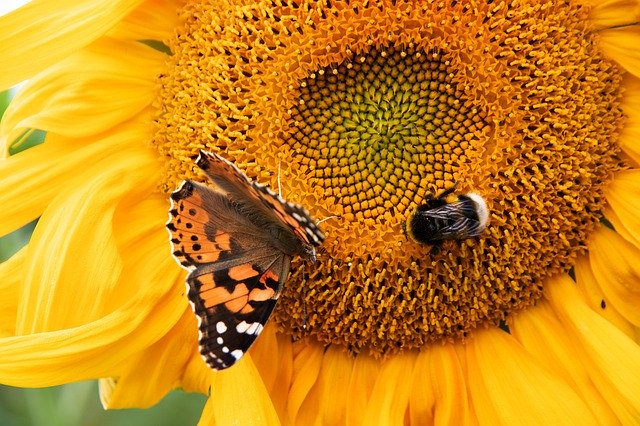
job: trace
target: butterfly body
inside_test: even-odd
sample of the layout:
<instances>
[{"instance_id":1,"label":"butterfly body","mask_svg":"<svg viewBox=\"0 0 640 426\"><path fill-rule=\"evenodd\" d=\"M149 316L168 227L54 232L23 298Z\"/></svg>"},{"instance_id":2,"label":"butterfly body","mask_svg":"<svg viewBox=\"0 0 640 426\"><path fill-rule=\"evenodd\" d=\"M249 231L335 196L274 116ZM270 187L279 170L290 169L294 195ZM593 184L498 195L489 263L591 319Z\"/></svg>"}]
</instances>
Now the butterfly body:
<instances>
[{"instance_id":1,"label":"butterfly body","mask_svg":"<svg viewBox=\"0 0 640 426\"><path fill-rule=\"evenodd\" d=\"M297 255L315 261L315 247L322 243L324 236L306 210L301 206L286 201L266 187L252 181L232 163L218 155L201 151L196 163L216 187L187 180L171 195L170 219L167 225L170 234L174 258L189 272L186 281L189 300L199 321L199 339L201 355L213 370L228 368L240 359L255 340L270 317L288 275L292 257Z\"/></svg>"}]
</instances>

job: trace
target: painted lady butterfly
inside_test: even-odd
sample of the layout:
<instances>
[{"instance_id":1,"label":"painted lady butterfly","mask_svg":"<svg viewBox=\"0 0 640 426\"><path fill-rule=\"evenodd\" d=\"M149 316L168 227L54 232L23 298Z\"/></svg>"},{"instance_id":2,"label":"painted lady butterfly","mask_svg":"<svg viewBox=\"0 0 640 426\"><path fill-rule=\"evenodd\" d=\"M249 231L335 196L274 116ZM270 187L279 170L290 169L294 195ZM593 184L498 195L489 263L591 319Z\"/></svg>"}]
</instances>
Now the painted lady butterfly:
<instances>
[{"instance_id":1,"label":"painted lady butterfly","mask_svg":"<svg viewBox=\"0 0 640 426\"><path fill-rule=\"evenodd\" d=\"M199 335L200 351L207 364L214 370L221 370L229 367L238 361L259 335L272 312L289 273L291 258L297 254L315 262L315 246L319 246L325 237L308 213L302 206L285 201L267 187L253 182L232 163L218 155L201 151L196 163L216 186L215 188L189 180L184 181L178 190L172 193L169 220L166 225L169 230L174 258L189 272L186 280L189 300L199 321Z\"/></svg>"}]
</instances>

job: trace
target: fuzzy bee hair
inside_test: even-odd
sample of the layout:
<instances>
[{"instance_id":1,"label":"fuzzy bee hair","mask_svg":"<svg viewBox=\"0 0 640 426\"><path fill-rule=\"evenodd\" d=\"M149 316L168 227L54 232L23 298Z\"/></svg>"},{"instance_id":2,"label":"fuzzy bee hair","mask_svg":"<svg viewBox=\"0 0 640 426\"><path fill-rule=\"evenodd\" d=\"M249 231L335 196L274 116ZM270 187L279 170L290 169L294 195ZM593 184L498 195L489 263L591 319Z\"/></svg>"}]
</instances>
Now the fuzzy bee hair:
<instances>
[{"instance_id":1,"label":"fuzzy bee hair","mask_svg":"<svg viewBox=\"0 0 640 426\"><path fill-rule=\"evenodd\" d=\"M443 242L449 240L462 240L479 236L484 230L489 220L489 211L483 197L476 193L459 194L455 201L447 202L446 197L454 191L457 186L457 182L450 188L444 191L438 196L434 198L432 194L428 194L425 198L425 202L416 208L406 221L405 228L406 234L417 243L438 246Z\"/></svg>"}]
</instances>

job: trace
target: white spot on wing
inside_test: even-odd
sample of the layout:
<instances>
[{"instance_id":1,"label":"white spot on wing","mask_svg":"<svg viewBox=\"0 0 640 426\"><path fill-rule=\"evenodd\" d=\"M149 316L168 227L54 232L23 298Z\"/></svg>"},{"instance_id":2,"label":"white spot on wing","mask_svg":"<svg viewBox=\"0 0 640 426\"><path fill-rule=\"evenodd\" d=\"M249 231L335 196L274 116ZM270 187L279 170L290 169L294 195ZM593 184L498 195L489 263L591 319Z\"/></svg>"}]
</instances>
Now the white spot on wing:
<instances>
[{"instance_id":1,"label":"white spot on wing","mask_svg":"<svg viewBox=\"0 0 640 426\"><path fill-rule=\"evenodd\" d=\"M248 334L252 334L257 335L262 331L263 327L259 322L255 322L247 329L246 333Z\"/></svg>"},{"instance_id":2,"label":"white spot on wing","mask_svg":"<svg viewBox=\"0 0 640 426\"><path fill-rule=\"evenodd\" d=\"M216 323L216 331L220 334L226 332L227 328L226 324L224 322L220 321Z\"/></svg>"},{"instance_id":3,"label":"white spot on wing","mask_svg":"<svg viewBox=\"0 0 640 426\"><path fill-rule=\"evenodd\" d=\"M243 351L239 349L237 349L233 351L232 350L231 355L237 360L239 360L243 355Z\"/></svg>"},{"instance_id":4,"label":"white spot on wing","mask_svg":"<svg viewBox=\"0 0 640 426\"><path fill-rule=\"evenodd\" d=\"M239 333L257 335L262 331L263 327L259 322L248 323L245 321L243 321L236 325L236 331Z\"/></svg>"},{"instance_id":5,"label":"white spot on wing","mask_svg":"<svg viewBox=\"0 0 640 426\"><path fill-rule=\"evenodd\" d=\"M245 321L243 320L242 322L238 323L236 327L236 331L239 333L245 333L247 329L248 329L250 325Z\"/></svg>"}]
</instances>

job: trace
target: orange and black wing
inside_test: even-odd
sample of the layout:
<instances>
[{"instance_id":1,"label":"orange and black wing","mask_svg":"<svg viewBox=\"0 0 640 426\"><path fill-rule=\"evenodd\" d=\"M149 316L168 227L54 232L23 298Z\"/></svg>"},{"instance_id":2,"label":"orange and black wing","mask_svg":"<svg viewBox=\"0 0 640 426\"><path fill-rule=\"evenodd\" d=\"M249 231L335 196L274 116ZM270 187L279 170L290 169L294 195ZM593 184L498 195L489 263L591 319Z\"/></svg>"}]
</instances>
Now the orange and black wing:
<instances>
[{"instance_id":1,"label":"orange and black wing","mask_svg":"<svg viewBox=\"0 0 640 426\"><path fill-rule=\"evenodd\" d=\"M209 179L226 192L239 204L249 206L256 212L260 212L260 216L285 225L304 243L314 246L319 246L324 240L324 235L306 209L300 205L284 200L280 195L273 192L269 187L250 180L247 176L230 161L217 154L201 150L195 163L202 169Z\"/></svg>"},{"instance_id":2,"label":"orange and black wing","mask_svg":"<svg viewBox=\"0 0 640 426\"><path fill-rule=\"evenodd\" d=\"M199 340L201 355L212 369L219 370L230 367L244 355L260 333L267 322L275 306L285 280L289 272L290 258L282 254L264 256L262 248L257 248L239 258L217 263L195 269L187 278L189 299L199 320Z\"/></svg>"},{"instance_id":3,"label":"orange and black wing","mask_svg":"<svg viewBox=\"0 0 640 426\"><path fill-rule=\"evenodd\" d=\"M181 265L190 271L187 280L188 297L199 320L200 349L204 359L211 368L218 370L229 367L245 353L261 331L273 310L289 271L290 257L271 245L269 232L256 227L253 221L246 218L258 213L247 211L245 206L240 211L237 204L227 195L193 181L185 181L180 188L171 195L170 219L167 226L171 236L173 254Z\"/></svg>"}]
</instances>

